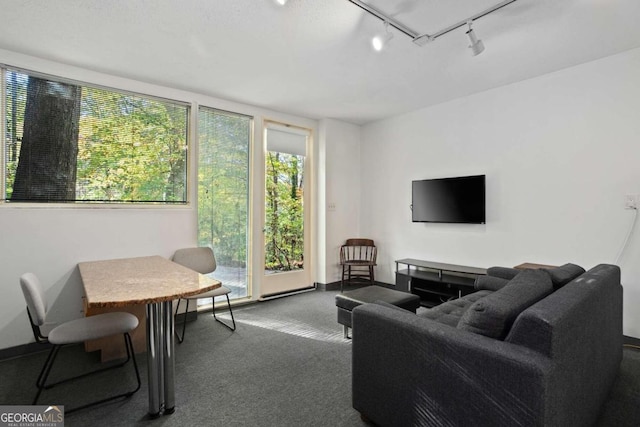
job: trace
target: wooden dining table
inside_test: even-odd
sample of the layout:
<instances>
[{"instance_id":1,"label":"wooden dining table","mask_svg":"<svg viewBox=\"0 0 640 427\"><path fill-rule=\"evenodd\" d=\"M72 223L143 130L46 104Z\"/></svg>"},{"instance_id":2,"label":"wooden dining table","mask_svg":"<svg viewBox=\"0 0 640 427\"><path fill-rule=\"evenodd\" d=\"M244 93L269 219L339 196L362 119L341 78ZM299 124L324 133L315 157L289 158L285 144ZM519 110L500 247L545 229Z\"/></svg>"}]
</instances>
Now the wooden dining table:
<instances>
[{"instance_id":1,"label":"wooden dining table","mask_svg":"<svg viewBox=\"0 0 640 427\"><path fill-rule=\"evenodd\" d=\"M139 257L83 262L78 264L85 292L87 307L92 308L122 307L139 304L146 306L146 331L149 407L149 415L154 418L162 414L172 414L175 410L175 401L174 316L172 310L172 301L184 297L196 295L220 287L220 282L159 256Z\"/></svg>"}]
</instances>

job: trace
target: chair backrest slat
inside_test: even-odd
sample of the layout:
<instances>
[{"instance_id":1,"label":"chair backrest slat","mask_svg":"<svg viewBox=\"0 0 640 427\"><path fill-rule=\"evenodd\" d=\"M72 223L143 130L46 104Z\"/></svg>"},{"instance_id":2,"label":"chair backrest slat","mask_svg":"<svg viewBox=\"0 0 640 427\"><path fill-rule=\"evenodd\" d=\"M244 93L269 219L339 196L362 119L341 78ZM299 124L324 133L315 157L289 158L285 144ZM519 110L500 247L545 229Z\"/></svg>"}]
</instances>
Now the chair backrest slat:
<instances>
[{"instance_id":1,"label":"chair backrest slat","mask_svg":"<svg viewBox=\"0 0 640 427\"><path fill-rule=\"evenodd\" d=\"M374 246L374 242L372 239L356 238L350 238L352 239L347 239L345 245L348 246Z\"/></svg>"},{"instance_id":2,"label":"chair backrest slat","mask_svg":"<svg viewBox=\"0 0 640 427\"><path fill-rule=\"evenodd\" d=\"M347 239L346 243L341 247L340 254L340 260L341 264L351 261L366 261L375 264L377 256L377 250L373 240L369 239L354 238L352 239Z\"/></svg>"}]
</instances>

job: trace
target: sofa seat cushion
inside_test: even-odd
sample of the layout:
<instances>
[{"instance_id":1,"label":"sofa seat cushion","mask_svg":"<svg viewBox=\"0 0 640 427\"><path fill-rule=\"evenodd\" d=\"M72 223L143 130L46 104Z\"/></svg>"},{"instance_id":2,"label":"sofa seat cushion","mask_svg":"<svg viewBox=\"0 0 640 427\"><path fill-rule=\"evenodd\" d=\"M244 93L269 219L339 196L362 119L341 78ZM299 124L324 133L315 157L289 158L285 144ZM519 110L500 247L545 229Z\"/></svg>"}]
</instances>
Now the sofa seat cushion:
<instances>
[{"instance_id":1,"label":"sofa seat cushion","mask_svg":"<svg viewBox=\"0 0 640 427\"><path fill-rule=\"evenodd\" d=\"M523 270L504 287L480 299L471 305L461 318L457 326L460 329L501 340L505 338L517 316L524 310L553 292L553 284L548 273L541 270Z\"/></svg>"},{"instance_id":2,"label":"sofa seat cushion","mask_svg":"<svg viewBox=\"0 0 640 427\"><path fill-rule=\"evenodd\" d=\"M446 324L453 327L456 327L461 318L471 305L480 299L492 293L491 291L483 290L482 291L478 291L460 298L452 300L429 309L424 312L419 314L420 317L431 319L439 323Z\"/></svg>"}]
</instances>

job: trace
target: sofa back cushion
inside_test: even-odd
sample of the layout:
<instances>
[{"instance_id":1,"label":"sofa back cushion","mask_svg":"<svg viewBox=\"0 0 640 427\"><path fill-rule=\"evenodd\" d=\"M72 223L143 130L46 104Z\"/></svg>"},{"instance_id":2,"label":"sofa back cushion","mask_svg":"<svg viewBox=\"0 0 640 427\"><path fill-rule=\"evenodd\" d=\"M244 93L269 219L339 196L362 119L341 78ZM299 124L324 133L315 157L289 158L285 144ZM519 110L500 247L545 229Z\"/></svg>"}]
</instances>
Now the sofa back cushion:
<instances>
[{"instance_id":1,"label":"sofa back cushion","mask_svg":"<svg viewBox=\"0 0 640 427\"><path fill-rule=\"evenodd\" d=\"M505 286L477 301L464 313L457 326L460 329L497 339L504 339L508 333L516 317L524 310L545 297L553 291L552 281L548 273L541 270L523 270Z\"/></svg>"}]
</instances>

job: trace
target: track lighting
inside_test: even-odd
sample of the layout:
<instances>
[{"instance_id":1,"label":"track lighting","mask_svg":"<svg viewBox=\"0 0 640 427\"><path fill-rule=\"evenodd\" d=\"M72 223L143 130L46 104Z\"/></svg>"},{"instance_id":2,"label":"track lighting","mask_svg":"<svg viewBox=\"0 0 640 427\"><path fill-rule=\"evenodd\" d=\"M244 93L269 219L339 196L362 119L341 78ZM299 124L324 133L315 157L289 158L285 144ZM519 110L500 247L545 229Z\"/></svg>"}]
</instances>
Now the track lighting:
<instances>
[{"instance_id":1,"label":"track lighting","mask_svg":"<svg viewBox=\"0 0 640 427\"><path fill-rule=\"evenodd\" d=\"M474 21L499 10L518 0L503 0L496 4L463 20L462 20L431 34L417 32L402 23L393 17L377 9L363 0L347 0L351 3L357 6L369 14L383 21L385 25L386 33L377 36L372 39L373 48L377 51L383 50L384 45L394 36L389 32L388 27L391 26L398 32L407 36L418 46L423 46L450 32L468 25L469 29L466 33L471 43L469 46L474 56L478 55L484 51L484 45L482 41L478 40L471 26Z\"/></svg>"},{"instance_id":2,"label":"track lighting","mask_svg":"<svg viewBox=\"0 0 640 427\"><path fill-rule=\"evenodd\" d=\"M471 44L468 46L471 50L474 56L476 56L483 52L485 48L482 40L478 40L472 28L472 21L467 22L469 30L466 33L469 39Z\"/></svg>"},{"instance_id":3,"label":"track lighting","mask_svg":"<svg viewBox=\"0 0 640 427\"><path fill-rule=\"evenodd\" d=\"M393 34L389 30L389 23L386 21L384 21L385 32L377 35L372 38L372 45L375 51L381 51L388 42L393 38Z\"/></svg>"}]
</instances>

